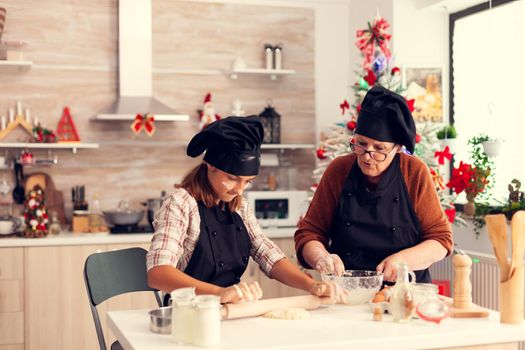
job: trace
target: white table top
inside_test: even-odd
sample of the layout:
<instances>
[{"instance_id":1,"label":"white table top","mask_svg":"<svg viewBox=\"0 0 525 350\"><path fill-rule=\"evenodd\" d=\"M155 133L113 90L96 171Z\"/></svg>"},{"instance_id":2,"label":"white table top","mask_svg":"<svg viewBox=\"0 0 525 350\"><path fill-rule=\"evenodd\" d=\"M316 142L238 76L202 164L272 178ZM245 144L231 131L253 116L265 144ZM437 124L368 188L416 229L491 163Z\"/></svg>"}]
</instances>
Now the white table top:
<instances>
[{"instance_id":1,"label":"white table top","mask_svg":"<svg viewBox=\"0 0 525 350\"><path fill-rule=\"evenodd\" d=\"M295 349L428 349L448 347L458 347L479 344L490 344L521 341L525 340L525 323L520 325L506 325L499 323L499 313L492 312L490 318L482 318L458 319L448 318L438 325L420 320L414 320L410 323L394 323L389 315L384 315L383 322L374 322L368 305L353 306L333 305L310 311L310 320L296 320L292 321L268 319L259 317L222 321L221 326L221 349L256 349L260 350ZM197 349L197 347L178 345L172 342L170 335L161 335L150 332L148 310L134 310L130 311L108 311L108 321L109 327L125 349L145 350L154 349Z\"/></svg>"}]
</instances>

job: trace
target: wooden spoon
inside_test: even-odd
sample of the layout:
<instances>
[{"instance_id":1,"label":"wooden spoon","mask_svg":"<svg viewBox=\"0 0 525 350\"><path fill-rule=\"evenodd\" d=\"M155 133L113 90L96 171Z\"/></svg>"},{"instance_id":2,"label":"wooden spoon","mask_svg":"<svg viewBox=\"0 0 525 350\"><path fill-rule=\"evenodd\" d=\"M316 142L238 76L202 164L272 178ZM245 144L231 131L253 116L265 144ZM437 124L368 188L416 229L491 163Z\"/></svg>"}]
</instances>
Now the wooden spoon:
<instances>
[{"instance_id":1,"label":"wooden spoon","mask_svg":"<svg viewBox=\"0 0 525 350\"><path fill-rule=\"evenodd\" d=\"M495 215L486 215L485 220L490 239L491 240L496 258L500 267L500 281L502 282L506 281L509 277L509 268L507 246L507 229L506 218L504 214L499 214Z\"/></svg>"},{"instance_id":2,"label":"wooden spoon","mask_svg":"<svg viewBox=\"0 0 525 350\"><path fill-rule=\"evenodd\" d=\"M511 266L509 272L509 277L513 276L514 269L518 266L523 265L523 258L525 251L525 211L518 211L513 215L511 223L512 250Z\"/></svg>"}]
</instances>

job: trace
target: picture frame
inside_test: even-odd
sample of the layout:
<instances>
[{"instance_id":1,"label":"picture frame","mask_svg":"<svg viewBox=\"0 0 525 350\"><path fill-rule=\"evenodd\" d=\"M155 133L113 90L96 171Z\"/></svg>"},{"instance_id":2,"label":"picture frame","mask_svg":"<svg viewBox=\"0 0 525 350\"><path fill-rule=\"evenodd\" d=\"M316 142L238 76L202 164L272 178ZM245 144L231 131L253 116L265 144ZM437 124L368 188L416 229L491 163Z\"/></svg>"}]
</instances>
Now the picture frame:
<instances>
[{"instance_id":1,"label":"picture frame","mask_svg":"<svg viewBox=\"0 0 525 350\"><path fill-rule=\"evenodd\" d=\"M406 99L410 100L414 99L414 110L412 114L416 122L426 122L443 123L443 66L404 66L402 72L403 83L406 88Z\"/></svg>"}]
</instances>

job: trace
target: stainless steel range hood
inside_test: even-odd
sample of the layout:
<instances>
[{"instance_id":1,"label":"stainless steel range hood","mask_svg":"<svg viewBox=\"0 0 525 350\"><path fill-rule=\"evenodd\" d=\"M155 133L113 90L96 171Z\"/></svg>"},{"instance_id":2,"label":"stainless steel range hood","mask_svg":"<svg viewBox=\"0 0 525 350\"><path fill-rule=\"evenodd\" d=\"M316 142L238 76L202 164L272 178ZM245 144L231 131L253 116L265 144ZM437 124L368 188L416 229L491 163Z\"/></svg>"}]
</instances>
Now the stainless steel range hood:
<instances>
[{"instance_id":1,"label":"stainless steel range hood","mask_svg":"<svg viewBox=\"0 0 525 350\"><path fill-rule=\"evenodd\" d=\"M137 114L149 113L154 115L155 119L159 121L169 121L188 120L189 116L175 112L169 107L154 98L152 92L152 7L151 0L119 0L119 97L110 107L96 115L96 119L103 120L133 120Z\"/></svg>"}]
</instances>

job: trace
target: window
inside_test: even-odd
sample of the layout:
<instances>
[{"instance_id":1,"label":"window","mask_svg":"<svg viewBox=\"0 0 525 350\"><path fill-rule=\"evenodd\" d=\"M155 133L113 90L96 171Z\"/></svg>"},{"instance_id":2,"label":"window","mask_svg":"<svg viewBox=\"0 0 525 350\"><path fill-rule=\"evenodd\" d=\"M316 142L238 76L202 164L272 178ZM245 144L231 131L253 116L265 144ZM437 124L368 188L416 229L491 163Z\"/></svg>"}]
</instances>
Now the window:
<instances>
[{"instance_id":1,"label":"window","mask_svg":"<svg viewBox=\"0 0 525 350\"><path fill-rule=\"evenodd\" d=\"M451 38L452 47L453 118L458 134L458 146L456 150L456 167L460 160L469 161L467 141L473 136L483 133L491 137L505 140L499 156L494 158L495 166L495 180L494 187L491 191L494 200L506 201L508 194L507 186L513 178L517 178L525 184L525 24L525 1L511 1L503 5L455 18L451 14L451 20L454 26Z\"/></svg>"}]
</instances>

